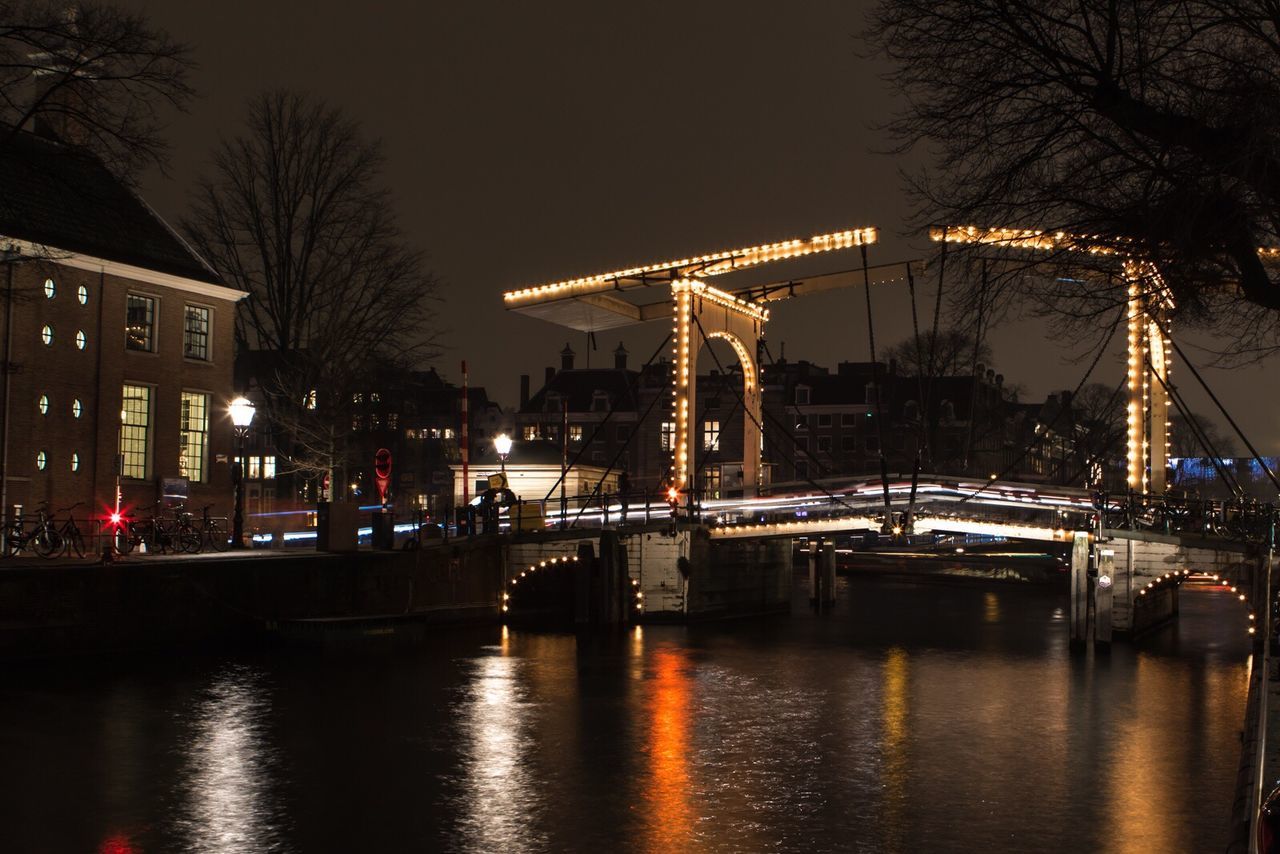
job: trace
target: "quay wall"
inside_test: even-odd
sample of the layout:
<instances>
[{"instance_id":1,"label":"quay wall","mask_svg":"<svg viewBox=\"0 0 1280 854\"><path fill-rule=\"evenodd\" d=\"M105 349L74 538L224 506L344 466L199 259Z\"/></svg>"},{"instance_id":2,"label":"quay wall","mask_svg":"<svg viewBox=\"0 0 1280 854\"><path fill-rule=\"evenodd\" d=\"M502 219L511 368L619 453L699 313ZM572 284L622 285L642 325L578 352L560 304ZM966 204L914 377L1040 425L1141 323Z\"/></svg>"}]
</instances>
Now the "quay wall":
<instances>
[{"instance_id":1,"label":"quay wall","mask_svg":"<svg viewBox=\"0 0 1280 854\"><path fill-rule=\"evenodd\" d=\"M503 579L499 545L488 538L435 545L413 552L366 552L331 554L311 552L131 559L108 564L47 564L0 568L0 658L99 653L140 649L178 650L261 639L283 622L306 619L409 616L427 621L496 620Z\"/></svg>"}]
</instances>

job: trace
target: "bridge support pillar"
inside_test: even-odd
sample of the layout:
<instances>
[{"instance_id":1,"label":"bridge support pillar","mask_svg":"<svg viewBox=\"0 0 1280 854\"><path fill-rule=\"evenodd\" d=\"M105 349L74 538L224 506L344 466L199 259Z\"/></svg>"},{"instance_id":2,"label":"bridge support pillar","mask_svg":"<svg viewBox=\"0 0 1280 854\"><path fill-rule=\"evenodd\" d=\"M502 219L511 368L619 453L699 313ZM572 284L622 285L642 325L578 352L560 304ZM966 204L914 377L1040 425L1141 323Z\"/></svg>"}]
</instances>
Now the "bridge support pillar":
<instances>
[{"instance_id":1,"label":"bridge support pillar","mask_svg":"<svg viewBox=\"0 0 1280 854\"><path fill-rule=\"evenodd\" d=\"M1071 557L1070 629L1070 646L1073 651L1082 651L1087 643L1089 581L1088 577L1089 559L1089 535L1085 532L1075 532Z\"/></svg>"}]
</instances>

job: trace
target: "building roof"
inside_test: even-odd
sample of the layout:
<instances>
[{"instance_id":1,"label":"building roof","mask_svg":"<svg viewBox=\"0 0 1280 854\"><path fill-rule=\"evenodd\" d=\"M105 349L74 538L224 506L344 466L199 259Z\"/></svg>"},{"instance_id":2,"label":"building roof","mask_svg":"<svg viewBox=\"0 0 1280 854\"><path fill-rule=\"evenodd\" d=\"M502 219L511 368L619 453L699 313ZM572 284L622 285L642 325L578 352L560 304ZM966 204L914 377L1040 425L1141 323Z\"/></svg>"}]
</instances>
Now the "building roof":
<instances>
[{"instance_id":1,"label":"building roof","mask_svg":"<svg viewBox=\"0 0 1280 854\"><path fill-rule=\"evenodd\" d=\"M70 252L96 257L205 283L225 284L215 271L131 189L91 155L28 132L0 130L8 135L0 145L0 235Z\"/></svg>"},{"instance_id":2,"label":"building roof","mask_svg":"<svg viewBox=\"0 0 1280 854\"><path fill-rule=\"evenodd\" d=\"M638 405L633 392L637 372L625 369L610 368L562 369L520 409L520 413L540 413L546 411L547 395L558 395L560 400L567 400L570 412L591 412L595 393L600 390L608 395L610 405L620 411L632 411L638 409Z\"/></svg>"}]
</instances>

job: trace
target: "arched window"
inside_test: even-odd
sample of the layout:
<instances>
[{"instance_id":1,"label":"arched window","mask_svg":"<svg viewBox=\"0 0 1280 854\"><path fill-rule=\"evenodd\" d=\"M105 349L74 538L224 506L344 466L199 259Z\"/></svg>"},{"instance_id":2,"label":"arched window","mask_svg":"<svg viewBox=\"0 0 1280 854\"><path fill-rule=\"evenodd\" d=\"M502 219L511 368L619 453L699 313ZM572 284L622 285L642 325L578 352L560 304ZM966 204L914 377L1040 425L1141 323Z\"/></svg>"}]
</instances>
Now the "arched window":
<instances>
[{"instance_id":1,"label":"arched window","mask_svg":"<svg viewBox=\"0 0 1280 854\"><path fill-rule=\"evenodd\" d=\"M46 278L43 284L43 288L46 298L51 299L56 295L56 286L54 280L50 278Z\"/></svg>"}]
</instances>

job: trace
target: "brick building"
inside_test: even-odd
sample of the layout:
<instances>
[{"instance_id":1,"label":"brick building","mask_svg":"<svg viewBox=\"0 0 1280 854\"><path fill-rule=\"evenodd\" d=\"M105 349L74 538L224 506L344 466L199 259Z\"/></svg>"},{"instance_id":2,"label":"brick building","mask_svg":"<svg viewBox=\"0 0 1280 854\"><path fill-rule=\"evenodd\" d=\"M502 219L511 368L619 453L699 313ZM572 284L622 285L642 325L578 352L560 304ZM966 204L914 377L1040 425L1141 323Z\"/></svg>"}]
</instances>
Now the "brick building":
<instances>
[{"instance_id":1,"label":"brick building","mask_svg":"<svg viewBox=\"0 0 1280 854\"><path fill-rule=\"evenodd\" d=\"M8 368L0 382L0 465L4 507L30 512L46 501L54 510L80 503L78 514L101 513L114 506L117 484L128 507L155 505L165 492L195 508L214 503L216 512L229 515L233 498L229 461L232 431L225 407L232 394L235 305L244 294L229 288L146 203L94 158L33 134L15 133L0 148L0 247L3 251L3 359Z\"/></svg>"}]
</instances>

